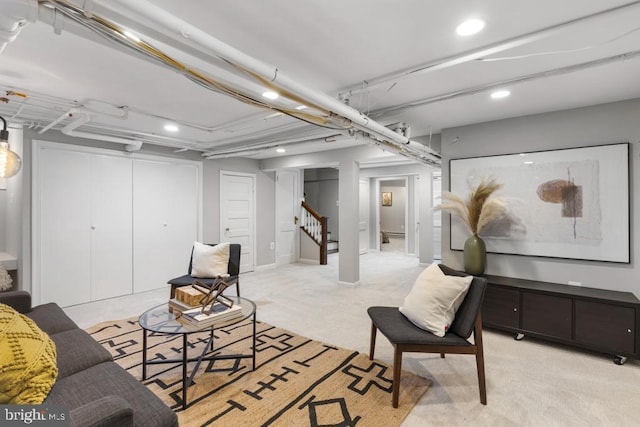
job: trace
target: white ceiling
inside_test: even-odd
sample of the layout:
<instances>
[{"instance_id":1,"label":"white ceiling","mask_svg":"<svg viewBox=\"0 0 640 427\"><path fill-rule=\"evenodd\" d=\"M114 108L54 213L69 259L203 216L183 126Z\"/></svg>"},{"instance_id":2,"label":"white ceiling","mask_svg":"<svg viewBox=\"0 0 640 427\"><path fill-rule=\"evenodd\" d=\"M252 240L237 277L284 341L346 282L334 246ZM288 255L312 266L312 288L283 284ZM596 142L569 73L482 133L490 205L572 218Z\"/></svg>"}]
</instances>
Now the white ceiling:
<instances>
[{"instance_id":1,"label":"white ceiling","mask_svg":"<svg viewBox=\"0 0 640 427\"><path fill-rule=\"evenodd\" d=\"M525 1L499 0L442 2L437 0L335 0L313 1L287 0L252 1L152 0L153 4L250 56L277 67L278 72L307 87L337 98L352 89L348 104L383 125L404 121L410 128L412 137L440 132L443 128L640 97L640 2L609 0L547 0ZM274 149L262 149L266 144L287 146L287 154L345 147L357 143L345 137L331 144L320 142L291 143L338 134L335 130L318 127L250 105L198 85L176 72L105 40L99 42L74 34L66 24L59 36L48 23L28 23L14 41L8 43L0 56L0 89L24 93L28 98L8 94L6 103L0 102L0 115L41 130L73 107L85 106L91 120L75 130L213 153L259 144L260 149L241 154L255 159L278 156ZM185 65L194 66L211 75L220 76L212 60L166 44L159 35L139 30L148 24L124 9L120 17L116 12L100 16L132 30ZM394 73L436 63L514 39L520 45L483 57L497 61L472 60L401 78ZM468 38L455 35L455 27L469 16L486 20L485 30ZM118 11L117 1L76 2L84 6L95 4L96 15L110 6ZM511 90L511 97L496 101L488 95L498 86ZM161 128L166 121L178 122L181 130L172 135ZM74 119L66 117L52 128L59 129ZM382 84L374 85L380 77L393 75ZM262 90L255 79L249 85ZM0 4L0 18L7 13ZM557 25L554 30L540 31ZM535 32L535 37L522 37Z\"/></svg>"}]
</instances>

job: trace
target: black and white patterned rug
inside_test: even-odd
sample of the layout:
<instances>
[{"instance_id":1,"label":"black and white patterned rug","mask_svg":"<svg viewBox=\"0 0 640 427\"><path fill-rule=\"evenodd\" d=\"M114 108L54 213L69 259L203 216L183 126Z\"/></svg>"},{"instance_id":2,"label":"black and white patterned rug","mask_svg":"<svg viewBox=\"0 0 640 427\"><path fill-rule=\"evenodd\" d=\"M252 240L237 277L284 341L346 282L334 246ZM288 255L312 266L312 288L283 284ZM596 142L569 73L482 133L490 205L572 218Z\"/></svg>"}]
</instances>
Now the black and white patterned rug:
<instances>
[{"instance_id":1,"label":"black and white patterned rug","mask_svg":"<svg viewBox=\"0 0 640 427\"><path fill-rule=\"evenodd\" d=\"M399 408L395 409L391 407L392 367L376 360L370 361L366 355L309 339L280 328L258 321L256 345L256 370L251 371L251 359L203 361L188 391L188 408L182 411L182 368L178 365L152 365L147 368L146 386L177 412L181 426L227 425L234 426L393 426L399 425L430 385L430 381L405 371L402 374ZM142 332L135 318L98 324L86 330L112 354L116 362L138 379L142 379ZM244 322L230 327L215 330L214 354L251 354L251 323ZM149 336L148 347L148 360L182 358L182 335L166 336ZM189 334L188 355L192 357L200 353L208 340L209 332ZM188 372L196 365L189 363Z\"/></svg>"}]
</instances>

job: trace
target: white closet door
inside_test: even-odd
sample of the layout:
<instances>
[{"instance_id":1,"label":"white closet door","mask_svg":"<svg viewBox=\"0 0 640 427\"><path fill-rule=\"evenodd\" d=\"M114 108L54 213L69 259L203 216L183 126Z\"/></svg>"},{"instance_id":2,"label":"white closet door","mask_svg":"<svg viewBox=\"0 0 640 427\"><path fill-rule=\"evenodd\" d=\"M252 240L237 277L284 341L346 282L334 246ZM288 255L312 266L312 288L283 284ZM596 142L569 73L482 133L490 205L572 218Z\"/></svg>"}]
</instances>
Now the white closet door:
<instances>
[{"instance_id":1,"label":"white closet door","mask_svg":"<svg viewBox=\"0 0 640 427\"><path fill-rule=\"evenodd\" d=\"M134 293L164 287L171 278L187 273L191 248L198 235L198 172L195 166L158 161L134 160L134 261Z\"/></svg>"},{"instance_id":2,"label":"white closet door","mask_svg":"<svg viewBox=\"0 0 640 427\"><path fill-rule=\"evenodd\" d=\"M167 188L171 202L167 208L168 224L166 228L167 236L167 243L166 268L169 276L164 281L187 273L189 259L194 241L197 240L198 232L199 193L198 188L198 168L192 165L178 164L171 165L167 175L170 179Z\"/></svg>"},{"instance_id":3,"label":"white closet door","mask_svg":"<svg viewBox=\"0 0 640 427\"><path fill-rule=\"evenodd\" d=\"M132 293L132 159L105 155L92 155L91 162L92 178L91 251L91 300L103 299Z\"/></svg>"},{"instance_id":4,"label":"white closet door","mask_svg":"<svg viewBox=\"0 0 640 427\"><path fill-rule=\"evenodd\" d=\"M40 247L33 248L40 251L39 275L40 303L55 302L62 306L67 306L90 301L91 260L89 246L91 232L90 225L91 212L89 200L91 200L91 184L88 178L91 174L90 154L85 153L54 149L42 148L40 152L39 186L40 204Z\"/></svg>"}]
</instances>

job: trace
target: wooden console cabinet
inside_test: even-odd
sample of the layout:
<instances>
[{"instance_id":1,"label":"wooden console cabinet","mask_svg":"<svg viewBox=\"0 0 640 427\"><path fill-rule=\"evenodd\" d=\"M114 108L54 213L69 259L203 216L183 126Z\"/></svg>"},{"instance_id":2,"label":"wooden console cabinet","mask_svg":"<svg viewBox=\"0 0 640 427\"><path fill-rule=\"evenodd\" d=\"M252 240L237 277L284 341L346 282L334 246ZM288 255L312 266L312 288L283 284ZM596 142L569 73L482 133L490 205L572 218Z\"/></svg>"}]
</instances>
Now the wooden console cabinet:
<instances>
[{"instance_id":1,"label":"wooden console cabinet","mask_svg":"<svg viewBox=\"0 0 640 427\"><path fill-rule=\"evenodd\" d=\"M488 284L482 309L483 326L513 332L516 339L521 339L526 335L590 350L614 355L614 363L623 364L628 357L640 358L640 301L632 293L612 291L497 276L487 275Z\"/></svg>"}]
</instances>

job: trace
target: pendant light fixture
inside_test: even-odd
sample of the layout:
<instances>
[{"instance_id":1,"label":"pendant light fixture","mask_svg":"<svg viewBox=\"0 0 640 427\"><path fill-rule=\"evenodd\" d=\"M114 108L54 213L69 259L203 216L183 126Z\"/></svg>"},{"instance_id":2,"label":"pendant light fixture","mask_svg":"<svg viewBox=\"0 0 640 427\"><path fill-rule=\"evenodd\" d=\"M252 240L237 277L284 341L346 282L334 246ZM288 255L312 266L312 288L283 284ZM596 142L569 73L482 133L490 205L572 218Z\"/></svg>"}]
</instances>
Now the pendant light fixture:
<instances>
[{"instance_id":1,"label":"pendant light fixture","mask_svg":"<svg viewBox=\"0 0 640 427\"><path fill-rule=\"evenodd\" d=\"M0 119L3 123L3 128L0 132L0 178L8 178L17 174L21 167L22 162L19 156L14 152L10 150L8 141L9 133L7 129L7 123L5 119L0 116Z\"/></svg>"}]
</instances>

